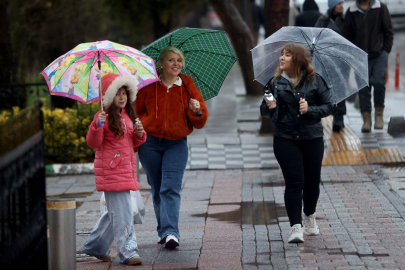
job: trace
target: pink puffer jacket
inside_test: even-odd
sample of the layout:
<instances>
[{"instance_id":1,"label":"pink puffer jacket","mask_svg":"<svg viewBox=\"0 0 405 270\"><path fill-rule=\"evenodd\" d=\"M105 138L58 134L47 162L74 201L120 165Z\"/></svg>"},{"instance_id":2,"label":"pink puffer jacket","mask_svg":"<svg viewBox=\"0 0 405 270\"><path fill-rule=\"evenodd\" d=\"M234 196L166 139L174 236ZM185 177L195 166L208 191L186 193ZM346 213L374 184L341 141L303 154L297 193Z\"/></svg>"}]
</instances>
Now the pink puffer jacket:
<instances>
[{"instance_id":1,"label":"pink puffer jacket","mask_svg":"<svg viewBox=\"0 0 405 270\"><path fill-rule=\"evenodd\" d=\"M96 149L94 164L95 179L97 191L116 191L139 190L139 186L136 173L136 161L134 147L139 146L145 142L147 136L145 131L142 138L138 138L134 131L133 133L134 125L125 111L125 109L122 109L121 118L122 127L124 131L124 136L119 140L108 127L108 120L106 120L104 127L96 127L95 121L98 121L98 116L100 112L96 113L87 133L86 140L89 147Z\"/></svg>"}]
</instances>

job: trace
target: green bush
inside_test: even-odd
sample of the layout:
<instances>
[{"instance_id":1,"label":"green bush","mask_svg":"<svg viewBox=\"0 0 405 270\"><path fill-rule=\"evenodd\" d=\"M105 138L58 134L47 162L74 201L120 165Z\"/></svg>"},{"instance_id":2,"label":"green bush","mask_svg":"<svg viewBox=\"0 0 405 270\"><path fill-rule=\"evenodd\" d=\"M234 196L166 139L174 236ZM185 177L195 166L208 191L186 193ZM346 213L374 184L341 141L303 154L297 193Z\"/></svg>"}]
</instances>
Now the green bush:
<instances>
[{"instance_id":1,"label":"green bush","mask_svg":"<svg viewBox=\"0 0 405 270\"><path fill-rule=\"evenodd\" d=\"M82 104L78 103L74 108L58 109L53 110L43 109L44 115L44 120L45 142L46 150L45 155L46 159L46 163L75 163L92 162L94 158L94 150L88 147L86 141L86 135L90 124L95 114L99 109L98 103L92 103L86 106Z\"/></svg>"},{"instance_id":2,"label":"green bush","mask_svg":"<svg viewBox=\"0 0 405 270\"><path fill-rule=\"evenodd\" d=\"M44 131L45 153L45 160L46 164L59 163L78 163L93 162L95 150L87 146L86 139L86 135L90 124L95 114L100 109L98 101L87 105L77 103L73 108L49 110L45 105L42 110L44 115ZM13 112L5 111L0 112L0 123L4 122L10 117L18 113L19 109L18 107L13 107Z\"/></svg>"}]
</instances>

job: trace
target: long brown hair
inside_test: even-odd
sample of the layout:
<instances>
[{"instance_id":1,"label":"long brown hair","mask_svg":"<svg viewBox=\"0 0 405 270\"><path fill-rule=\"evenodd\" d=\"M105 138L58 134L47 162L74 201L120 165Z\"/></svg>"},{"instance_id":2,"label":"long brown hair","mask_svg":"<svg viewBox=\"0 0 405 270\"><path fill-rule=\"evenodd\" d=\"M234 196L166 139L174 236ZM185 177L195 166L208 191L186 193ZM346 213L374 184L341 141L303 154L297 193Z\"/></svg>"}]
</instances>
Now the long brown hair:
<instances>
[{"instance_id":1,"label":"long brown hair","mask_svg":"<svg viewBox=\"0 0 405 270\"><path fill-rule=\"evenodd\" d=\"M295 77L294 86L297 86L300 80L301 76L301 72L305 71L307 74L306 80L311 81L314 79L316 72L315 68L311 64L311 57L307 49L302 45L294 43L286 43L280 52L286 51L292 54L292 72ZM274 84L276 78L280 76L283 71L278 67L273 78L272 83Z\"/></svg>"},{"instance_id":2,"label":"long brown hair","mask_svg":"<svg viewBox=\"0 0 405 270\"><path fill-rule=\"evenodd\" d=\"M124 132L122 128L121 119L120 114L116 112L118 111L118 107L116 107L114 103L113 101L108 109L108 118L109 128L113 133L115 137L121 138L124 136ZM125 106L125 111L130 118L133 123L135 123L136 115L136 113L129 101L129 91L127 87L125 86L121 86L125 89L127 97L127 102Z\"/></svg>"}]
</instances>

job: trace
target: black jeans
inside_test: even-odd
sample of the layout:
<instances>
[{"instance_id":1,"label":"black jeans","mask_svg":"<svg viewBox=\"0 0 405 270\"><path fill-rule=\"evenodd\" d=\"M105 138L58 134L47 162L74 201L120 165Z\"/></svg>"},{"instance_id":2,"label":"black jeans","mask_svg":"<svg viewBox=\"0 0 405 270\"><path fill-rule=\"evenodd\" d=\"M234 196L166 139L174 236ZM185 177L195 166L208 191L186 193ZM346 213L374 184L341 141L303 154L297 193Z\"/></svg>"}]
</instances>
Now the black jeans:
<instances>
[{"instance_id":1,"label":"black jeans","mask_svg":"<svg viewBox=\"0 0 405 270\"><path fill-rule=\"evenodd\" d=\"M323 137L310 140L292 140L279 137L274 137L274 143L273 147L275 156L281 168L285 181L286 187L284 197L287 212L291 227L295 224L302 224L301 212L303 204L305 215L309 216L315 213L320 191L320 182L321 168L324 151Z\"/></svg>"}]
</instances>

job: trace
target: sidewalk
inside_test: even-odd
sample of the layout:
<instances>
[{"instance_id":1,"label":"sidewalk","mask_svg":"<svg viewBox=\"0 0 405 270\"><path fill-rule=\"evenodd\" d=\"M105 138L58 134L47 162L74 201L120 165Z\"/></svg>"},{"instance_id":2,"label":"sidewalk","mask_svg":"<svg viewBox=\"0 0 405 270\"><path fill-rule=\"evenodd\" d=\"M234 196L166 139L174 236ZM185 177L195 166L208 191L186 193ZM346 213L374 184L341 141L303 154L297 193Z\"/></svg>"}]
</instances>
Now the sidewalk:
<instances>
[{"instance_id":1,"label":"sidewalk","mask_svg":"<svg viewBox=\"0 0 405 270\"><path fill-rule=\"evenodd\" d=\"M167 250L157 243L156 223L149 189L144 175L140 178L141 189L146 207L145 224L135 226L141 255L145 263L136 269L338 269L405 269L405 208L403 200L383 181L391 177L376 165L365 166L325 166L322 170L321 194L317 210L317 220L321 233L318 237L305 237L305 244L288 244L287 240L290 228L284 205L283 194L284 185L281 170L187 170L183 182L180 221L181 245L177 250ZM122 269L130 267L121 265L115 260L111 263L105 263L84 255L79 251L99 216L99 203L100 193L96 192L85 198L77 211L76 219L77 241L77 269ZM91 175L51 177L48 182L69 183L76 187L90 187ZM405 171L396 172L396 177L405 178ZM113 247L110 254L117 254Z\"/></svg>"}]
</instances>

